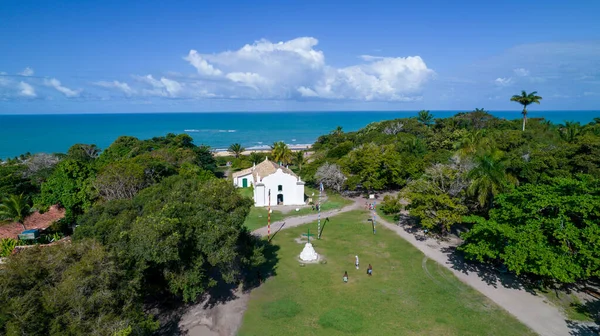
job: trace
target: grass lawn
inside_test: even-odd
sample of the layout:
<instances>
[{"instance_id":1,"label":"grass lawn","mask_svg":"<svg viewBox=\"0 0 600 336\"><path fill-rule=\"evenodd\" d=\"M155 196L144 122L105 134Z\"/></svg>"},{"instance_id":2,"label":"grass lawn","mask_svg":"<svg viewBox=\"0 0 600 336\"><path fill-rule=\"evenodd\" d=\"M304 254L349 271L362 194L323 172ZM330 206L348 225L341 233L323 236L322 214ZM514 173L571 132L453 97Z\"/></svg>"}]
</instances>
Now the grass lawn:
<instances>
[{"instance_id":1,"label":"grass lawn","mask_svg":"<svg viewBox=\"0 0 600 336\"><path fill-rule=\"evenodd\" d=\"M267 216L268 212L267 208L259 208L253 207L246 219L245 224L251 231L267 225ZM322 203L321 207L321 211L326 211L341 208L352 203L352 201L344 198L340 195L329 191L327 200ZM292 211L285 214L277 210L273 209L271 216L271 223L282 220L289 217L296 216L300 216L315 213L309 206L301 209L298 211ZM252 197L252 193L250 188L238 188L241 194L247 197ZM305 194L310 196L313 192L318 196L318 191L311 188L305 187ZM317 197L312 198L316 200Z\"/></svg>"},{"instance_id":2,"label":"grass lawn","mask_svg":"<svg viewBox=\"0 0 600 336\"><path fill-rule=\"evenodd\" d=\"M273 243L278 246L276 274L252 293L239 335L243 336L274 335L344 335L348 334L377 335L534 335L534 333L492 302L454 277L447 269L428 259L419 251L392 232L380 226L374 236L365 211L355 211L332 217L324 229L321 241L312 241L317 252L325 257L326 263L312 264L301 267L297 258L304 245L293 241L308 229L307 225L279 232L273 239ZM354 254L359 254L361 264L360 271L354 268ZM366 276L366 268L370 262L373 267L373 277ZM349 275L349 281L346 285L341 279L345 270ZM317 229L313 222L311 229Z\"/></svg>"}]
</instances>

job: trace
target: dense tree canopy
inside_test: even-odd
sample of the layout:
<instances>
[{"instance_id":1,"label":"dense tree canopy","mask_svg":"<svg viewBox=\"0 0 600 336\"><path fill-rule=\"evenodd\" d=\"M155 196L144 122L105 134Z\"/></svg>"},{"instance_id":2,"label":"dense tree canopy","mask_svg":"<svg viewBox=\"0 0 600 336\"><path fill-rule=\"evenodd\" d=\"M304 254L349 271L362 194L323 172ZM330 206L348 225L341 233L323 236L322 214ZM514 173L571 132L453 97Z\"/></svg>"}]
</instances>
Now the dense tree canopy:
<instances>
[{"instance_id":1,"label":"dense tree canopy","mask_svg":"<svg viewBox=\"0 0 600 336\"><path fill-rule=\"evenodd\" d=\"M251 201L239 195L232 185L225 180L193 178L174 176L144 190L131 200L113 201L94 207L82 217L75 232L75 239L95 238L120 256L122 263L130 266L134 278L143 277L143 283L164 283L172 294L180 296L189 301L193 300L220 281L233 283L241 279L243 269L248 266L256 266L262 262L260 249L253 248L251 236L242 225L250 209Z\"/></svg>"},{"instance_id":2,"label":"dense tree canopy","mask_svg":"<svg viewBox=\"0 0 600 336\"><path fill-rule=\"evenodd\" d=\"M497 197L495 208L490 211L489 220L479 217L473 217L469 220L476 222L471 231L464 235L465 243L461 248L468 257L482 261L496 261L504 263L508 268L518 274L525 273L534 274L544 278L570 283L600 275L600 211L600 180L590 176L582 175L575 178L553 178L546 184L526 184L512 191Z\"/></svg>"}]
</instances>

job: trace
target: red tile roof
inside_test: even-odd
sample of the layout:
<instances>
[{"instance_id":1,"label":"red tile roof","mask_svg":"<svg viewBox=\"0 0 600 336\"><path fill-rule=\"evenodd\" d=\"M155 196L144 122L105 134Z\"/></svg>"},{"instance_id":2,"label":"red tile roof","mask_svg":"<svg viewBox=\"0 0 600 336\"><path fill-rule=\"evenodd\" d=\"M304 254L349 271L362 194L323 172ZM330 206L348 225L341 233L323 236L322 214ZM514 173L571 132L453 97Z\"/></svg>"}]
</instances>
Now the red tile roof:
<instances>
[{"instance_id":1,"label":"red tile roof","mask_svg":"<svg viewBox=\"0 0 600 336\"><path fill-rule=\"evenodd\" d=\"M30 215L25 221L26 230L33 229L38 229L42 230L47 228L59 219L63 218L65 214L65 210L56 206L52 206L48 211L42 214L36 212ZM0 238L12 238L17 239L19 234L24 230L20 223L14 222L0 226Z\"/></svg>"}]
</instances>

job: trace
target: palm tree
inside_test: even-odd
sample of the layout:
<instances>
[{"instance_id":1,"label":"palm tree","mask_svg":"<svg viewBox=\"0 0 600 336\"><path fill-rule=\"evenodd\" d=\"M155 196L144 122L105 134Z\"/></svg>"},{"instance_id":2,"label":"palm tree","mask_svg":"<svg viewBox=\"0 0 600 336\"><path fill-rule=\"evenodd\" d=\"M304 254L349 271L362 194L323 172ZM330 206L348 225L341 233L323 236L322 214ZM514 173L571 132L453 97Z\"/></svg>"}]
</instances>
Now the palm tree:
<instances>
[{"instance_id":1,"label":"palm tree","mask_svg":"<svg viewBox=\"0 0 600 336\"><path fill-rule=\"evenodd\" d=\"M304 155L304 151L298 151L296 152L295 153L294 158L293 160L296 166L298 166L300 172L301 172L302 166L306 163L306 159Z\"/></svg>"},{"instance_id":2,"label":"palm tree","mask_svg":"<svg viewBox=\"0 0 600 336\"><path fill-rule=\"evenodd\" d=\"M272 151L271 152L272 157L275 162L279 162L281 164L289 164L292 160L292 153L288 146L288 145L281 141L277 142L275 142L271 147Z\"/></svg>"},{"instance_id":3,"label":"palm tree","mask_svg":"<svg viewBox=\"0 0 600 336\"><path fill-rule=\"evenodd\" d=\"M17 222L21 224L24 230L26 229L24 223L25 220L29 215L31 211L28 198L22 194L20 195L10 195L9 197L5 197L0 204L0 219L4 221L12 221Z\"/></svg>"},{"instance_id":4,"label":"palm tree","mask_svg":"<svg viewBox=\"0 0 600 336\"><path fill-rule=\"evenodd\" d=\"M335 130L330 133L337 136L338 136L342 134L343 134L343 130L342 126L337 126Z\"/></svg>"},{"instance_id":5,"label":"palm tree","mask_svg":"<svg viewBox=\"0 0 600 336\"><path fill-rule=\"evenodd\" d=\"M251 152L248 158L249 158L249 161L256 164L261 162L264 160L265 156L263 153L253 152Z\"/></svg>"},{"instance_id":6,"label":"palm tree","mask_svg":"<svg viewBox=\"0 0 600 336\"><path fill-rule=\"evenodd\" d=\"M228 153L229 152L235 156L235 158L238 158L245 150L245 149L242 145L238 143L233 143L235 144L230 145L228 149Z\"/></svg>"},{"instance_id":7,"label":"palm tree","mask_svg":"<svg viewBox=\"0 0 600 336\"><path fill-rule=\"evenodd\" d=\"M523 118L523 124L522 129L524 132L527 118L527 106L533 103L535 103L540 104L541 96L537 96L537 91L532 92L528 94L523 90L521 94L522 95L513 95L510 100L510 101L514 101L519 103L524 106L523 107L523 112L522 110Z\"/></svg>"},{"instance_id":8,"label":"palm tree","mask_svg":"<svg viewBox=\"0 0 600 336\"><path fill-rule=\"evenodd\" d=\"M480 153L474 156L475 167L466 175L472 182L467 190L468 194L475 197L481 207L490 207L495 196L506 188L510 184L516 184L517 182L515 178L506 172L507 166L507 160L504 156L503 152L496 149Z\"/></svg>"},{"instance_id":9,"label":"palm tree","mask_svg":"<svg viewBox=\"0 0 600 336\"><path fill-rule=\"evenodd\" d=\"M417 120L427 126L428 126L431 124L432 124L434 117L428 110L422 110L418 112Z\"/></svg>"},{"instance_id":10,"label":"palm tree","mask_svg":"<svg viewBox=\"0 0 600 336\"><path fill-rule=\"evenodd\" d=\"M559 125L559 134L562 139L570 143L574 142L574 141L578 135L579 136L582 130L582 128L579 122L566 121L564 125Z\"/></svg>"},{"instance_id":11,"label":"palm tree","mask_svg":"<svg viewBox=\"0 0 600 336\"><path fill-rule=\"evenodd\" d=\"M476 109L472 112L481 113L486 113L485 109L483 108L474 108Z\"/></svg>"},{"instance_id":12,"label":"palm tree","mask_svg":"<svg viewBox=\"0 0 600 336\"><path fill-rule=\"evenodd\" d=\"M454 145L454 149L456 149L460 157L463 158L481 151L489 150L490 144L490 140L484 136L484 131L480 130L470 132L461 137Z\"/></svg>"}]
</instances>

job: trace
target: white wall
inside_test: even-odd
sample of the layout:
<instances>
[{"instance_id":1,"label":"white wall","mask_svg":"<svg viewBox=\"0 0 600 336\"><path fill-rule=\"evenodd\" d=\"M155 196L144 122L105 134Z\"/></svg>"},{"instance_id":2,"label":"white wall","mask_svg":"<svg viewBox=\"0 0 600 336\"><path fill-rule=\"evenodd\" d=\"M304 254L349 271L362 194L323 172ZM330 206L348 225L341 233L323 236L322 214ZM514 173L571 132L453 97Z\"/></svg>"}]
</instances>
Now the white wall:
<instances>
[{"instance_id":1,"label":"white wall","mask_svg":"<svg viewBox=\"0 0 600 336\"><path fill-rule=\"evenodd\" d=\"M238 187L242 187L243 185L243 180L245 177L248 181L248 187L251 187L249 186L254 185L253 177L252 173L250 173L246 175L239 176L233 179L233 182L234 186Z\"/></svg>"},{"instance_id":2,"label":"white wall","mask_svg":"<svg viewBox=\"0 0 600 336\"><path fill-rule=\"evenodd\" d=\"M271 205L277 205L278 186L282 184L283 190L283 205L304 205L304 185L297 185L298 179L292 175L286 174L280 169L278 169L275 173L261 179L265 186L264 192L265 198L265 202L267 202L268 192L269 188L271 191ZM264 206L266 203L259 204L258 199L255 197L256 206Z\"/></svg>"}]
</instances>

